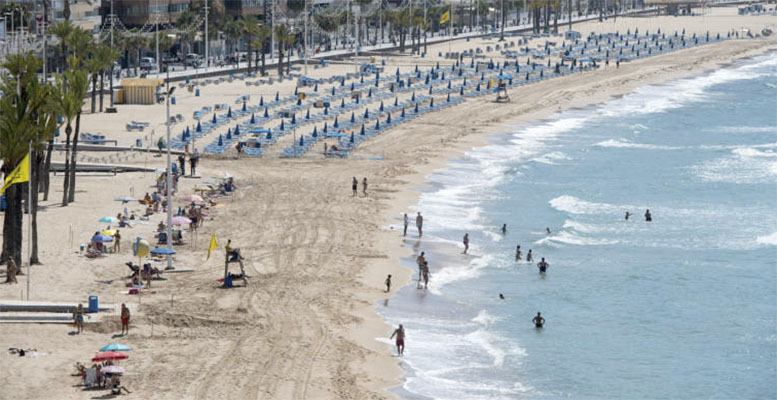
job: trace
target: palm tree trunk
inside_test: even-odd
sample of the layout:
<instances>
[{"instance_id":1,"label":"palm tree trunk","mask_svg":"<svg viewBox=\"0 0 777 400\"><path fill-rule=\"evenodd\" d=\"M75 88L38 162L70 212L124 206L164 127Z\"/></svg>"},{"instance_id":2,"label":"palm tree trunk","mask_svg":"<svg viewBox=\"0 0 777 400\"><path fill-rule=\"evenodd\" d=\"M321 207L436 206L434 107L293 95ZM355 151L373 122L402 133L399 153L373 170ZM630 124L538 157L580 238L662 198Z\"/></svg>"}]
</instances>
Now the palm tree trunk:
<instances>
[{"instance_id":1,"label":"palm tree trunk","mask_svg":"<svg viewBox=\"0 0 777 400\"><path fill-rule=\"evenodd\" d=\"M36 150L33 155L34 166L31 170L30 182L35 190L32 190L32 197L30 201L31 231L31 240L32 244L30 258L30 265L40 264L38 253L37 220L37 212L40 181L42 167L44 159L43 154Z\"/></svg>"},{"instance_id":2,"label":"palm tree trunk","mask_svg":"<svg viewBox=\"0 0 777 400\"><path fill-rule=\"evenodd\" d=\"M104 85L104 81L105 71L103 68L100 73L100 83L99 88L100 86L99 101L99 108L100 112L103 112L103 105L104 89L103 91Z\"/></svg>"},{"instance_id":3,"label":"palm tree trunk","mask_svg":"<svg viewBox=\"0 0 777 400\"><path fill-rule=\"evenodd\" d=\"M283 74L283 59L284 55L282 45L279 45L279 53L278 70L279 76L282 76Z\"/></svg>"},{"instance_id":4,"label":"palm tree trunk","mask_svg":"<svg viewBox=\"0 0 777 400\"><path fill-rule=\"evenodd\" d=\"M263 46L261 54L261 75L264 76L265 74L265 57L266 55Z\"/></svg>"},{"instance_id":5,"label":"palm tree trunk","mask_svg":"<svg viewBox=\"0 0 777 400\"><path fill-rule=\"evenodd\" d=\"M3 243L2 254L0 254L0 263L4 263L9 259L13 259L17 266L21 267L22 247L22 232L23 220L22 197L24 185L15 184L8 187L5 192L6 200L6 210L4 214L3 231ZM6 172L11 172L12 168L6 170Z\"/></svg>"},{"instance_id":6,"label":"palm tree trunk","mask_svg":"<svg viewBox=\"0 0 777 400\"><path fill-rule=\"evenodd\" d=\"M53 139L48 141L48 143L44 166L43 183L43 188L44 196L43 200L46 201L48 200L50 185L50 172L51 158L53 150Z\"/></svg>"},{"instance_id":7,"label":"palm tree trunk","mask_svg":"<svg viewBox=\"0 0 777 400\"><path fill-rule=\"evenodd\" d=\"M73 148L71 152L70 173L70 177L68 198L68 202L74 202L75 187L76 179L76 164L77 148L79 139L80 123L81 112L79 111L76 117L76 123L75 134L73 140Z\"/></svg>"},{"instance_id":8,"label":"palm tree trunk","mask_svg":"<svg viewBox=\"0 0 777 400\"><path fill-rule=\"evenodd\" d=\"M70 177L69 171L70 169L70 137L72 132L72 128L69 120L68 122L68 126L66 127L65 160L63 192L62 206L67 206L68 204L69 177Z\"/></svg>"},{"instance_id":9,"label":"palm tree trunk","mask_svg":"<svg viewBox=\"0 0 777 400\"><path fill-rule=\"evenodd\" d=\"M96 111L96 101L97 79L97 75L96 73L92 73L92 85L91 104L91 108L90 106L91 113L95 113Z\"/></svg>"},{"instance_id":10,"label":"palm tree trunk","mask_svg":"<svg viewBox=\"0 0 777 400\"><path fill-rule=\"evenodd\" d=\"M248 70L250 72L252 64L252 59L251 55L252 53L251 38L249 37L247 48Z\"/></svg>"}]
</instances>

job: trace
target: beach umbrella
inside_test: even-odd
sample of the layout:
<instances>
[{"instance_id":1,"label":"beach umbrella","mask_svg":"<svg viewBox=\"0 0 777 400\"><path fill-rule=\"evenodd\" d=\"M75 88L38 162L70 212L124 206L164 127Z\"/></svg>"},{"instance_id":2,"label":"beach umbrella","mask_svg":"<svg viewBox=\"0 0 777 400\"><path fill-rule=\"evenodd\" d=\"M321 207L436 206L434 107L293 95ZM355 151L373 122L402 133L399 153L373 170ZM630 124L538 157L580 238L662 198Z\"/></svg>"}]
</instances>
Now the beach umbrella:
<instances>
[{"instance_id":1,"label":"beach umbrella","mask_svg":"<svg viewBox=\"0 0 777 400\"><path fill-rule=\"evenodd\" d=\"M415 92L412 93L411 101L413 102L417 101L416 100Z\"/></svg>"},{"instance_id":2,"label":"beach umbrella","mask_svg":"<svg viewBox=\"0 0 777 400\"><path fill-rule=\"evenodd\" d=\"M360 83L364 83L364 77L362 74L360 77Z\"/></svg>"},{"instance_id":3,"label":"beach umbrella","mask_svg":"<svg viewBox=\"0 0 777 400\"><path fill-rule=\"evenodd\" d=\"M448 81L447 89L451 89L451 81Z\"/></svg>"},{"instance_id":4,"label":"beach umbrella","mask_svg":"<svg viewBox=\"0 0 777 400\"><path fill-rule=\"evenodd\" d=\"M427 84L427 86L430 82L430 77L427 73L425 80L425 84Z\"/></svg>"},{"instance_id":5,"label":"beach umbrella","mask_svg":"<svg viewBox=\"0 0 777 400\"><path fill-rule=\"evenodd\" d=\"M286 121L282 120L279 128L281 131L285 130L285 126L284 122Z\"/></svg>"},{"instance_id":6,"label":"beach umbrella","mask_svg":"<svg viewBox=\"0 0 777 400\"><path fill-rule=\"evenodd\" d=\"M119 366L113 365L109 365L101 368L101 372L105 373L106 374L115 374L120 375L124 373L125 369Z\"/></svg>"},{"instance_id":7,"label":"beach umbrella","mask_svg":"<svg viewBox=\"0 0 777 400\"><path fill-rule=\"evenodd\" d=\"M344 78L342 79L341 80L341 86L345 86L345 78Z\"/></svg>"},{"instance_id":8,"label":"beach umbrella","mask_svg":"<svg viewBox=\"0 0 777 400\"><path fill-rule=\"evenodd\" d=\"M356 95L355 99L355 103L358 104L359 104L360 100L360 96L358 95Z\"/></svg>"},{"instance_id":9,"label":"beach umbrella","mask_svg":"<svg viewBox=\"0 0 777 400\"><path fill-rule=\"evenodd\" d=\"M433 88L431 85L429 88L429 94L431 95L433 92Z\"/></svg>"},{"instance_id":10,"label":"beach umbrella","mask_svg":"<svg viewBox=\"0 0 777 400\"><path fill-rule=\"evenodd\" d=\"M190 203L203 204L204 200L201 196L193 194L192 195L188 195L181 198L183 199L180 199L186 203Z\"/></svg>"},{"instance_id":11,"label":"beach umbrella","mask_svg":"<svg viewBox=\"0 0 777 400\"><path fill-rule=\"evenodd\" d=\"M400 72L399 67L397 67L396 72L396 76L398 77L400 76Z\"/></svg>"},{"instance_id":12,"label":"beach umbrella","mask_svg":"<svg viewBox=\"0 0 777 400\"><path fill-rule=\"evenodd\" d=\"M317 82L314 86L313 90L314 92L318 92L318 84Z\"/></svg>"},{"instance_id":13,"label":"beach umbrella","mask_svg":"<svg viewBox=\"0 0 777 400\"><path fill-rule=\"evenodd\" d=\"M375 130L379 130L380 128L380 126L379 119L376 119Z\"/></svg>"},{"instance_id":14,"label":"beach umbrella","mask_svg":"<svg viewBox=\"0 0 777 400\"><path fill-rule=\"evenodd\" d=\"M434 107L434 99L433 97L430 101L430 108L433 107Z\"/></svg>"},{"instance_id":15,"label":"beach umbrella","mask_svg":"<svg viewBox=\"0 0 777 400\"><path fill-rule=\"evenodd\" d=\"M296 97L298 94L298 89L299 88L295 87L294 94Z\"/></svg>"},{"instance_id":16,"label":"beach umbrella","mask_svg":"<svg viewBox=\"0 0 777 400\"><path fill-rule=\"evenodd\" d=\"M362 123L360 131L360 135L364 136L365 134L365 125L363 124Z\"/></svg>"},{"instance_id":17,"label":"beach umbrella","mask_svg":"<svg viewBox=\"0 0 777 400\"><path fill-rule=\"evenodd\" d=\"M291 123L292 125L296 124L296 114L292 114L292 118Z\"/></svg>"},{"instance_id":18,"label":"beach umbrella","mask_svg":"<svg viewBox=\"0 0 777 400\"><path fill-rule=\"evenodd\" d=\"M328 111L328 107L325 107L324 111L324 115L328 115L329 114Z\"/></svg>"},{"instance_id":19,"label":"beach umbrella","mask_svg":"<svg viewBox=\"0 0 777 400\"><path fill-rule=\"evenodd\" d=\"M279 93L280 92L276 91L275 100L276 102L279 101Z\"/></svg>"},{"instance_id":20,"label":"beach umbrella","mask_svg":"<svg viewBox=\"0 0 777 400\"><path fill-rule=\"evenodd\" d=\"M310 110L308 109L306 113L305 119L308 120L310 119Z\"/></svg>"},{"instance_id":21,"label":"beach umbrella","mask_svg":"<svg viewBox=\"0 0 777 400\"><path fill-rule=\"evenodd\" d=\"M336 93L335 87L332 87L331 90L331 95L335 95Z\"/></svg>"},{"instance_id":22,"label":"beach umbrella","mask_svg":"<svg viewBox=\"0 0 777 400\"><path fill-rule=\"evenodd\" d=\"M264 114L263 113L263 118L269 118L269 112L267 107L265 107Z\"/></svg>"},{"instance_id":23,"label":"beach umbrella","mask_svg":"<svg viewBox=\"0 0 777 400\"><path fill-rule=\"evenodd\" d=\"M325 122L322 132L326 134L328 131L328 129L327 122Z\"/></svg>"},{"instance_id":24,"label":"beach umbrella","mask_svg":"<svg viewBox=\"0 0 777 400\"><path fill-rule=\"evenodd\" d=\"M303 138L305 137L301 136L300 135L299 145L300 147L304 146L304 140Z\"/></svg>"},{"instance_id":25,"label":"beach umbrella","mask_svg":"<svg viewBox=\"0 0 777 400\"><path fill-rule=\"evenodd\" d=\"M131 347L121 344L116 343L112 343L103 347L99 350L100 352L117 351L131 351L132 349Z\"/></svg>"},{"instance_id":26,"label":"beach umbrella","mask_svg":"<svg viewBox=\"0 0 777 400\"><path fill-rule=\"evenodd\" d=\"M223 138L221 134L220 134L218 138L218 146L223 146Z\"/></svg>"},{"instance_id":27,"label":"beach umbrella","mask_svg":"<svg viewBox=\"0 0 777 400\"><path fill-rule=\"evenodd\" d=\"M380 112L384 111L384 105L383 101L381 101L379 109Z\"/></svg>"},{"instance_id":28,"label":"beach umbrella","mask_svg":"<svg viewBox=\"0 0 777 400\"><path fill-rule=\"evenodd\" d=\"M372 89L370 89L372 88L368 89L368 98L372 97Z\"/></svg>"},{"instance_id":29,"label":"beach umbrella","mask_svg":"<svg viewBox=\"0 0 777 400\"><path fill-rule=\"evenodd\" d=\"M264 106L264 103L263 96L260 96L260 99L259 106Z\"/></svg>"},{"instance_id":30,"label":"beach umbrella","mask_svg":"<svg viewBox=\"0 0 777 400\"><path fill-rule=\"evenodd\" d=\"M300 98L298 98L296 105L298 105L298 106L302 104L302 99Z\"/></svg>"},{"instance_id":31,"label":"beach umbrella","mask_svg":"<svg viewBox=\"0 0 777 400\"><path fill-rule=\"evenodd\" d=\"M404 118L405 118L406 115L405 110L403 107L401 117Z\"/></svg>"},{"instance_id":32,"label":"beach umbrella","mask_svg":"<svg viewBox=\"0 0 777 400\"><path fill-rule=\"evenodd\" d=\"M350 138L350 143L354 143L355 141L354 133L352 131Z\"/></svg>"},{"instance_id":33,"label":"beach umbrella","mask_svg":"<svg viewBox=\"0 0 777 400\"><path fill-rule=\"evenodd\" d=\"M350 88L351 91L354 91L355 87L354 83L352 81Z\"/></svg>"},{"instance_id":34,"label":"beach umbrella","mask_svg":"<svg viewBox=\"0 0 777 400\"><path fill-rule=\"evenodd\" d=\"M368 109L365 109L364 117L365 119L369 118L369 114Z\"/></svg>"},{"instance_id":35,"label":"beach umbrella","mask_svg":"<svg viewBox=\"0 0 777 400\"><path fill-rule=\"evenodd\" d=\"M113 241L113 237L105 234L97 234L92 237L90 241L93 242L97 242L101 243L105 242L109 242Z\"/></svg>"},{"instance_id":36,"label":"beach umbrella","mask_svg":"<svg viewBox=\"0 0 777 400\"><path fill-rule=\"evenodd\" d=\"M235 136L239 136L240 135L239 126L240 125L236 125L236 127L233 133Z\"/></svg>"},{"instance_id":37,"label":"beach umbrella","mask_svg":"<svg viewBox=\"0 0 777 400\"><path fill-rule=\"evenodd\" d=\"M190 129L187 125L186 130L186 135L189 136L190 136Z\"/></svg>"},{"instance_id":38,"label":"beach umbrella","mask_svg":"<svg viewBox=\"0 0 777 400\"><path fill-rule=\"evenodd\" d=\"M460 95L464 95L464 86L463 86L461 87L460 88Z\"/></svg>"},{"instance_id":39,"label":"beach umbrella","mask_svg":"<svg viewBox=\"0 0 777 400\"><path fill-rule=\"evenodd\" d=\"M111 216L104 216L106 217L102 217L98 222L105 223L117 223L120 221L116 218Z\"/></svg>"},{"instance_id":40,"label":"beach umbrella","mask_svg":"<svg viewBox=\"0 0 777 400\"><path fill-rule=\"evenodd\" d=\"M117 230L111 229L107 229L102 231L101 230L100 234L105 235L111 236L115 235L116 231Z\"/></svg>"},{"instance_id":41,"label":"beach umbrella","mask_svg":"<svg viewBox=\"0 0 777 400\"><path fill-rule=\"evenodd\" d=\"M130 358L127 354L115 351L110 351L106 352L103 352L92 358L92 362L99 362L113 360L120 360Z\"/></svg>"},{"instance_id":42,"label":"beach umbrella","mask_svg":"<svg viewBox=\"0 0 777 400\"><path fill-rule=\"evenodd\" d=\"M386 120L387 125L388 124L391 124L391 115L389 112Z\"/></svg>"},{"instance_id":43,"label":"beach umbrella","mask_svg":"<svg viewBox=\"0 0 777 400\"><path fill-rule=\"evenodd\" d=\"M344 108L345 106L344 99L345 98L341 99L341 106L339 107Z\"/></svg>"},{"instance_id":44,"label":"beach umbrella","mask_svg":"<svg viewBox=\"0 0 777 400\"><path fill-rule=\"evenodd\" d=\"M379 79L376 78L375 82L375 86L376 88L379 87Z\"/></svg>"},{"instance_id":45,"label":"beach umbrella","mask_svg":"<svg viewBox=\"0 0 777 400\"><path fill-rule=\"evenodd\" d=\"M217 117L215 112L213 115L212 122L213 124L217 123Z\"/></svg>"},{"instance_id":46,"label":"beach umbrella","mask_svg":"<svg viewBox=\"0 0 777 400\"><path fill-rule=\"evenodd\" d=\"M314 131L313 129L312 135L313 137L317 137L318 136L317 131L317 127L314 126Z\"/></svg>"},{"instance_id":47,"label":"beach umbrella","mask_svg":"<svg viewBox=\"0 0 777 400\"><path fill-rule=\"evenodd\" d=\"M338 128L339 126L338 118L337 115L334 121L333 126L334 128Z\"/></svg>"},{"instance_id":48,"label":"beach umbrella","mask_svg":"<svg viewBox=\"0 0 777 400\"><path fill-rule=\"evenodd\" d=\"M243 102L242 110L243 112L247 111L247 109L246 102Z\"/></svg>"},{"instance_id":49,"label":"beach umbrella","mask_svg":"<svg viewBox=\"0 0 777 400\"><path fill-rule=\"evenodd\" d=\"M231 128L228 128L228 131L226 135L226 139L231 139L232 137L232 135Z\"/></svg>"},{"instance_id":50,"label":"beach umbrella","mask_svg":"<svg viewBox=\"0 0 777 400\"><path fill-rule=\"evenodd\" d=\"M417 114L419 109L418 107L418 103L415 103L414 112L415 113Z\"/></svg>"},{"instance_id":51,"label":"beach umbrella","mask_svg":"<svg viewBox=\"0 0 777 400\"><path fill-rule=\"evenodd\" d=\"M157 247L150 251L151 254L160 255L172 255L176 254L176 251L167 247Z\"/></svg>"},{"instance_id":52,"label":"beach umbrella","mask_svg":"<svg viewBox=\"0 0 777 400\"><path fill-rule=\"evenodd\" d=\"M355 115L352 111L351 119L350 117L350 122L353 123L355 122Z\"/></svg>"},{"instance_id":53,"label":"beach umbrella","mask_svg":"<svg viewBox=\"0 0 777 400\"><path fill-rule=\"evenodd\" d=\"M115 199L115 201L127 202L131 201L135 201L136 199L132 197L124 196L123 196Z\"/></svg>"},{"instance_id":54,"label":"beach umbrella","mask_svg":"<svg viewBox=\"0 0 777 400\"><path fill-rule=\"evenodd\" d=\"M450 92L449 94L448 92L446 101L448 102L452 101L450 99Z\"/></svg>"},{"instance_id":55,"label":"beach umbrella","mask_svg":"<svg viewBox=\"0 0 777 400\"><path fill-rule=\"evenodd\" d=\"M176 216L172 218L172 225L177 226L181 226L188 225L192 222L189 218L182 216Z\"/></svg>"},{"instance_id":56,"label":"beach umbrella","mask_svg":"<svg viewBox=\"0 0 777 400\"><path fill-rule=\"evenodd\" d=\"M268 140L272 139L272 134L270 130L267 131L266 139Z\"/></svg>"},{"instance_id":57,"label":"beach umbrella","mask_svg":"<svg viewBox=\"0 0 777 400\"><path fill-rule=\"evenodd\" d=\"M201 125L199 120L197 123L197 125L195 130L197 133L201 133L202 131Z\"/></svg>"},{"instance_id":58,"label":"beach umbrella","mask_svg":"<svg viewBox=\"0 0 777 400\"><path fill-rule=\"evenodd\" d=\"M232 118L232 114L231 107L228 108L227 118Z\"/></svg>"},{"instance_id":59,"label":"beach umbrella","mask_svg":"<svg viewBox=\"0 0 777 400\"><path fill-rule=\"evenodd\" d=\"M479 91L477 92L481 91L481 87L480 83L478 83L476 89L476 91Z\"/></svg>"},{"instance_id":60,"label":"beach umbrella","mask_svg":"<svg viewBox=\"0 0 777 400\"><path fill-rule=\"evenodd\" d=\"M398 99L396 96L395 99L394 105L395 107L398 106Z\"/></svg>"}]
</instances>

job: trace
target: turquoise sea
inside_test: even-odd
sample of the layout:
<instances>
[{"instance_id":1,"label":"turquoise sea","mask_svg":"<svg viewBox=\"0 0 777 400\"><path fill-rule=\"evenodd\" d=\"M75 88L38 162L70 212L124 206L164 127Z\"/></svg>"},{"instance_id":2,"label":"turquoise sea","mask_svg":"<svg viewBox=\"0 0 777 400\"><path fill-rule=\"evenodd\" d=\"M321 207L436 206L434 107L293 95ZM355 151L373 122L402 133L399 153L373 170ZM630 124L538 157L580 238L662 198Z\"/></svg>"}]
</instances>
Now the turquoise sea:
<instances>
[{"instance_id":1,"label":"turquoise sea","mask_svg":"<svg viewBox=\"0 0 777 400\"><path fill-rule=\"evenodd\" d=\"M425 215L425 236L419 241L414 231L404 242L409 248L426 253L432 275L428 291L408 285L379 310L389 323L405 325L407 350L401 361L407 373L402 386L394 389L402 398L415 399L772 399L777 393L777 53L732 64L710 73L641 89L598 106L567 111L539 123L506 127L489 145L472 150L428 177L430 187L425 189L416 208ZM541 277L535 265L513 260L516 244L551 263L548 273ZM547 320L545 328L538 331L530 321L539 310ZM463 233L470 234L470 255L461 255ZM654 221L644 222L645 209L650 209ZM408 267L416 271L414 260L405 260ZM500 233L501 224L507 223L507 234ZM634 214L627 222L626 210Z\"/></svg>"}]
</instances>

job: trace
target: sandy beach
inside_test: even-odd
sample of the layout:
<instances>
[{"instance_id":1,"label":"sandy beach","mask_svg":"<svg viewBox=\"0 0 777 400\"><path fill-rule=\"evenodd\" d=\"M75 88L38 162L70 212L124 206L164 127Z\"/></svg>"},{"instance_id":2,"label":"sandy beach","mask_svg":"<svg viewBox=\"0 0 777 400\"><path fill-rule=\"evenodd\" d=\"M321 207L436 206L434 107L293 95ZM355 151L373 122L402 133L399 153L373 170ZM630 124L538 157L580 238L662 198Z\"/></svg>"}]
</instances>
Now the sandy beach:
<instances>
[{"instance_id":1,"label":"sandy beach","mask_svg":"<svg viewBox=\"0 0 777 400\"><path fill-rule=\"evenodd\" d=\"M365 141L346 159L324 158L318 149L298 159L278 158L279 151L294 140L287 134L260 158L235 158L234 148L220 156L204 156L197 169L202 178L180 178L177 197L192 193L195 186L226 170L235 177L238 191L217 199L196 234L187 232L174 260L175 272L163 273L163 281L152 281L152 294L127 295L127 262L134 260L130 243L138 236L151 241L154 227L166 217L157 213L145 224L122 230L122 252L88 260L79 250L95 231L106 227L97 220L123 211L117 196L140 197L153 190L156 173L79 174L75 204L60 207L62 175L53 177L51 197L38 214L41 265L32 266L31 300L85 303L89 295L98 295L101 304L115 309L100 313L100 323L86 323L84 334L74 335L71 324L0 324L4 347L33 348L43 354L36 357L0 356L0 399L99 399L107 390L84 390L72 364L87 361L104 345L115 341L132 347L122 382L136 398L175 399L263 398L268 399L380 399L397 397L386 389L399 384L403 372L392 348L375 339L389 336L392 330L375 312L376 307L391 307L383 282L388 273L394 277L392 292L409 281L412 272L400 266L399 259L409 255L401 238L402 213L410 213L427 174L512 126L546 118L559 111L599 103L642 87L696 74L742 58L777 50L777 41L772 37L724 41L692 48L528 85L511 92L511 103L496 105L492 96L472 98L459 105L422 116ZM775 24L772 16L738 16L735 7L709 9L702 17L644 17L582 23L574 27L584 35L633 29L722 34L745 27L754 32ZM164 131L164 106L120 105L118 114L83 114L82 131L104 134L121 145L155 142ZM238 81L202 87L200 98L179 88L173 113L187 118L172 129L175 135L191 122L192 113L204 105L233 104L236 97L251 93L252 102L294 92L295 80L253 89ZM223 275L223 245L229 240L244 254L249 286L222 290L218 281ZM164 168L165 158L142 152L124 153L85 153L83 161ZM416 66L452 63L435 55L448 50L449 43L429 46L430 57L386 55L386 70L408 72ZM0 284L0 300L18 300L25 295L25 276L19 276L20 285ZM133 306L130 334L122 338L117 306L125 302ZM309 72L312 77L323 77L353 72L353 64L335 64ZM450 43L453 52L495 44L496 40L480 39ZM352 197L349 185L352 177L369 179L368 195ZM124 124L132 120L149 121L146 132L125 132ZM210 236L214 234L221 248L205 261ZM200 149L227 129L226 125L197 142ZM138 214L142 209L135 201L127 206ZM532 47L547 39L533 40Z\"/></svg>"}]
</instances>

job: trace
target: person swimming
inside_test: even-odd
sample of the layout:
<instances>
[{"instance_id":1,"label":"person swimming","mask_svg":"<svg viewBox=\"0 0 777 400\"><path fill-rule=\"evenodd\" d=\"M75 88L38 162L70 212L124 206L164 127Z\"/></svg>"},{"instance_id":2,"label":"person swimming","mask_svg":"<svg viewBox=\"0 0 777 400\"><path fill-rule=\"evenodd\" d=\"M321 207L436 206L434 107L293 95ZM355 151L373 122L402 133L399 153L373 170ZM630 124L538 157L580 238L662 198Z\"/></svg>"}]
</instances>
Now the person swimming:
<instances>
[{"instance_id":1,"label":"person swimming","mask_svg":"<svg viewBox=\"0 0 777 400\"><path fill-rule=\"evenodd\" d=\"M527 254L526 259L527 262L531 263L533 261L532 250L530 249Z\"/></svg>"},{"instance_id":2,"label":"person swimming","mask_svg":"<svg viewBox=\"0 0 777 400\"><path fill-rule=\"evenodd\" d=\"M521 252L520 245L517 245L515 256L515 261L520 261L522 253Z\"/></svg>"},{"instance_id":3,"label":"person swimming","mask_svg":"<svg viewBox=\"0 0 777 400\"><path fill-rule=\"evenodd\" d=\"M544 256L538 264L537 262L537 265L541 274L546 272L549 265L545 260Z\"/></svg>"},{"instance_id":4,"label":"person swimming","mask_svg":"<svg viewBox=\"0 0 777 400\"><path fill-rule=\"evenodd\" d=\"M504 295L501 293L500 292L499 297L502 301L503 300L505 299Z\"/></svg>"},{"instance_id":5,"label":"person swimming","mask_svg":"<svg viewBox=\"0 0 777 400\"><path fill-rule=\"evenodd\" d=\"M647 222L651 222L652 220L652 216L649 209L647 209L644 216L645 216L645 221Z\"/></svg>"},{"instance_id":6,"label":"person swimming","mask_svg":"<svg viewBox=\"0 0 777 400\"><path fill-rule=\"evenodd\" d=\"M543 328L545 321L544 317L542 317L540 311L539 313L538 311L537 316L534 317L532 321L535 325L536 328Z\"/></svg>"},{"instance_id":7,"label":"person swimming","mask_svg":"<svg viewBox=\"0 0 777 400\"><path fill-rule=\"evenodd\" d=\"M501 232L502 234L506 234L507 230L506 224L503 224L502 229L501 227Z\"/></svg>"},{"instance_id":8,"label":"person swimming","mask_svg":"<svg viewBox=\"0 0 777 400\"><path fill-rule=\"evenodd\" d=\"M632 214L631 213L627 211L625 214L625 220L629 220L629 218Z\"/></svg>"},{"instance_id":9,"label":"person swimming","mask_svg":"<svg viewBox=\"0 0 777 400\"><path fill-rule=\"evenodd\" d=\"M551 234L552 233L550 228L548 227L546 227L546 232L547 234Z\"/></svg>"}]
</instances>

